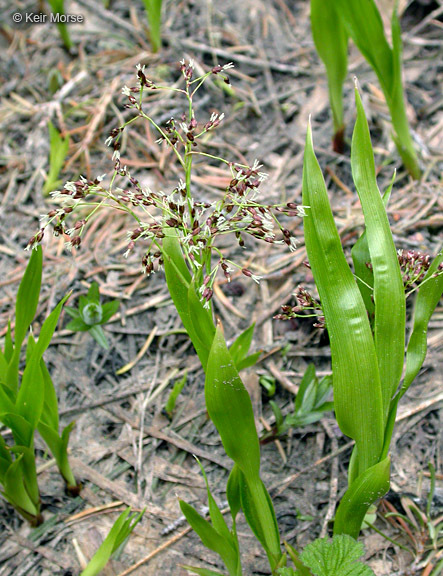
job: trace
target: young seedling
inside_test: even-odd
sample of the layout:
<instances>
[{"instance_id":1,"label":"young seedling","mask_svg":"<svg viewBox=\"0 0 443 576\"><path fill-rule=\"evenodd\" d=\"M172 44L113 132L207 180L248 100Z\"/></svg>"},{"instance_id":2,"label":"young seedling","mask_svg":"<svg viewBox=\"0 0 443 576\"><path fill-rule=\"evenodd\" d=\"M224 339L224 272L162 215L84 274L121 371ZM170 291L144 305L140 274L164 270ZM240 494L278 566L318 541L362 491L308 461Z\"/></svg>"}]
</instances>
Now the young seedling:
<instances>
[{"instance_id":1,"label":"young seedling","mask_svg":"<svg viewBox=\"0 0 443 576\"><path fill-rule=\"evenodd\" d=\"M23 345L37 309L42 275L42 248L38 247L32 254L19 288L16 300L14 341L10 324L6 335L4 349L0 351L0 421L11 430L14 442L9 448L2 437L0 441L0 482L3 488L2 493L14 508L34 526L43 522L40 510L40 498L37 480L34 445L34 433L38 429L55 458L69 490L78 493L79 487L76 483L67 458L67 445L72 424L65 429L60 437L58 431L58 408L56 394L48 371L43 359L43 354L49 345L64 303L68 296L61 301L44 322L37 341L30 333L26 347L25 366L20 379L19 365Z\"/></svg>"},{"instance_id":2,"label":"young seedling","mask_svg":"<svg viewBox=\"0 0 443 576\"><path fill-rule=\"evenodd\" d=\"M146 509L138 513L131 514L131 508L129 507L118 517L107 536L85 569L81 572L80 576L95 576L100 574L112 556L117 555L122 552L128 540L130 535L143 516Z\"/></svg>"},{"instance_id":3,"label":"young seedling","mask_svg":"<svg viewBox=\"0 0 443 576\"><path fill-rule=\"evenodd\" d=\"M276 437L284 435L292 428L300 428L319 421L323 416L326 411L331 411L334 409L333 402L326 399L331 396L332 388L332 376L329 375L325 376L319 381L315 373L315 368L313 364L309 364L303 377L295 400L293 413L283 417L280 409L276 403L271 400L270 404L274 414L276 423L275 428L261 438L262 443Z\"/></svg>"},{"instance_id":4,"label":"young seedling","mask_svg":"<svg viewBox=\"0 0 443 576\"><path fill-rule=\"evenodd\" d=\"M86 296L80 295L78 309L66 306L64 310L73 318L66 327L69 330L76 332L82 332L87 331L102 348L108 349L109 345L103 330L101 326L107 323L110 319L117 311L119 307L119 300L114 300L101 305L100 300L99 287L97 282L93 282L90 287Z\"/></svg>"},{"instance_id":5,"label":"young seedling","mask_svg":"<svg viewBox=\"0 0 443 576\"><path fill-rule=\"evenodd\" d=\"M400 387L404 358L405 336L405 295L402 275L383 200L376 183L374 160L368 127L362 103L356 86L357 118L352 142L351 159L352 173L360 200L365 221L365 233L358 242L360 248L352 254L357 268L361 269L365 263L369 263L372 275L368 282L356 281L347 263L333 218L323 177L314 153L310 127L307 135L303 176L303 204L311 207L304 221L306 250L319 294L331 345L335 414L342 432L356 441L349 468L349 487L338 506L334 526L334 533L358 537L364 517L370 506L388 491L390 463L389 449L398 403L419 371L426 354L426 336L429 319L443 292L442 251L433 261L419 286L415 307L413 329L407 348L405 377ZM373 297L368 299L367 289Z\"/></svg>"},{"instance_id":6,"label":"young seedling","mask_svg":"<svg viewBox=\"0 0 443 576\"><path fill-rule=\"evenodd\" d=\"M66 157L68 153L70 140L68 135L64 139L61 135L49 120L48 126L49 130L50 143L49 166L49 170L43 189L43 193L46 197L51 192L59 187L62 182L58 177L63 167Z\"/></svg>"},{"instance_id":7,"label":"young seedling","mask_svg":"<svg viewBox=\"0 0 443 576\"><path fill-rule=\"evenodd\" d=\"M392 48L388 43L384 31L382 19L374 0L333 0L326 2L319 0L311 0L311 22L314 41L319 55L323 61L327 71L331 106L334 122L334 149L339 150L343 145L343 118L342 89L347 70L347 44L350 37L377 75L391 116L393 131L392 137L405 167L414 179L419 179L421 174L417 155L411 135L406 110L402 79L402 51L401 30L396 8L393 11L391 22L392 38Z\"/></svg>"},{"instance_id":8,"label":"young seedling","mask_svg":"<svg viewBox=\"0 0 443 576\"><path fill-rule=\"evenodd\" d=\"M187 380L187 373L185 370L185 373L181 379L175 382L173 387L169 394L164 410L168 418L172 420L173 413L174 413L177 400L178 397L186 384Z\"/></svg>"}]
</instances>

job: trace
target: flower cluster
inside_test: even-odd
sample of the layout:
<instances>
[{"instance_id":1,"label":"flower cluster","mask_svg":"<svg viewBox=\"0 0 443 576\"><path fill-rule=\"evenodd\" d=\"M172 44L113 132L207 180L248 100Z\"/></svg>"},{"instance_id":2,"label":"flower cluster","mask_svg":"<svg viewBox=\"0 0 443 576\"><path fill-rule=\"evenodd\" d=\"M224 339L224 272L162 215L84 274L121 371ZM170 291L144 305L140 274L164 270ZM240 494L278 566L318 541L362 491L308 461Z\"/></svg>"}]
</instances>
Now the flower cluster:
<instances>
[{"instance_id":1,"label":"flower cluster","mask_svg":"<svg viewBox=\"0 0 443 576\"><path fill-rule=\"evenodd\" d=\"M431 259L428 254L423 254L419 251L398 249L397 256L400 267L403 282L405 290L411 287L415 290L423 280L430 267ZM442 262L433 276L437 276L443 272ZM366 266L372 271L372 264L367 261Z\"/></svg>"},{"instance_id":2,"label":"flower cluster","mask_svg":"<svg viewBox=\"0 0 443 576\"><path fill-rule=\"evenodd\" d=\"M297 306L294 307L289 305L285 305L281 306L282 313L274 316L275 319L284 320L300 317L316 317L317 321L314 325L314 327L324 329L325 327L325 320L321 304L310 294L310 292L301 286L297 286L294 296L297 302ZM303 314L301 313L309 310L309 314Z\"/></svg>"},{"instance_id":3,"label":"flower cluster","mask_svg":"<svg viewBox=\"0 0 443 576\"><path fill-rule=\"evenodd\" d=\"M411 250L406 251L399 249L397 255L400 266L403 281L405 288L416 285L422 281L430 266L430 256L427 254L422 254L419 252Z\"/></svg>"},{"instance_id":4,"label":"flower cluster","mask_svg":"<svg viewBox=\"0 0 443 576\"><path fill-rule=\"evenodd\" d=\"M213 283L219 270L229 282L235 270L257 282L261 278L248 269L227 259L215 243L219 235L234 234L240 247L244 247L246 235L271 244L286 244L293 252L297 244L292 232L280 223L277 214L289 217L305 215L303 209L292 202L281 205L271 205L260 202L260 187L267 177L257 160L250 166L242 165L196 150L197 140L205 133L218 127L225 116L213 111L208 120L198 123L191 98L210 74L221 74L232 67L231 63L224 66L217 66L203 76L194 79L194 63L181 61L180 68L186 88L172 90L183 94L188 102L188 110L178 123L173 117L162 128L142 109L142 96L144 88L160 90L169 89L155 84L146 77L144 66L137 66L138 86L123 88L123 93L128 99L128 107L137 109L137 116L111 131L105 143L113 148L114 172L109 186L103 185L103 176L92 181L81 177L78 181L65 183L64 189L53 194L62 204L62 208L50 212L43 218L41 230L29 241L29 248L41 241L46 225L53 224L55 233L66 235L68 248L80 247L82 231L98 209L109 207L128 213L136 220L136 226L127 232L128 242L124 255L128 256L137 246L141 248L142 269L148 275L161 268L163 262L162 239L174 229L174 235L178 237L190 269L201 278L200 292L202 300L207 307L213 294ZM160 136L159 142L164 142L172 148L184 172L184 176L172 191L153 191L142 184L139 179L132 176L120 157L120 139L125 127L138 118L143 118L156 128ZM230 171L230 181L221 199L211 203L200 201L191 193L191 181L192 161L194 156L222 162ZM76 212L78 208L83 208L82 217L69 228L65 226L66 215ZM116 187L117 176L124 179L125 187Z\"/></svg>"}]
</instances>

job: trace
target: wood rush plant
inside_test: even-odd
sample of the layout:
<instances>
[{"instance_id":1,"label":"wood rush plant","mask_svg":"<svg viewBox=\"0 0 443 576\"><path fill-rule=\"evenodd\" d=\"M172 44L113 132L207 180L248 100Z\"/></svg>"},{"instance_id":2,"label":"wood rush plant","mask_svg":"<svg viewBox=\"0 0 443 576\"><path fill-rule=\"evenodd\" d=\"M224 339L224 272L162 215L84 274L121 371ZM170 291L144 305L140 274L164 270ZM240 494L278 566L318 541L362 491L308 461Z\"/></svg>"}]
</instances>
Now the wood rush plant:
<instances>
[{"instance_id":1,"label":"wood rush plant","mask_svg":"<svg viewBox=\"0 0 443 576\"><path fill-rule=\"evenodd\" d=\"M398 402L417 373L425 357L427 324L442 290L441 254L430 266L418 290L413 331L408 348L405 379L400 389L405 335L405 291L383 201L376 184L373 154L364 111L356 91L358 113L352 148L352 167L354 180L361 199L366 228L353 253L358 278L354 277L346 261L330 208L322 174L314 154L310 127L307 135L303 179L303 202L306 212L292 203L273 206L260 201L260 186L265 177L256 161L251 167L234 164L205 152L200 137L208 138L224 117L214 112L209 119L199 123L194 107L194 95L210 75L223 75L231 66L218 66L196 79L192 63L180 62L183 81L171 89L184 97L187 105L180 121L171 119L161 127L145 112L142 93L146 90L172 90L149 81L143 67L137 66L137 86L122 89L136 116L112 131L107 143L114 148L114 172L107 187L101 179L70 182L54 196L63 204L48 214L39 233L30 240L29 247L38 244L49 222L55 225L55 233L67 235L69 248L80 247L83 230L100 208L112 208L129 213L136 221L136 228L129 230L126 255L140 247L143 270L148 274L163 267L170 295L205 371L205 396L207 411L233 464L226 488L231 518L229 526L208 489L209 522L186 502L180 502L181 509L205 546L218 553L229 576L241 576L241 548L236 527L240 510L268 557L271 572L283 576L333 573L316 571L314 558L322 555L337 564L337 558L343 558L342 574L370 574L369 569L359 572L361 548L355 541L368 508L389 489L389 446ZM216 242L221 235L234 234L242 248L247 236L273 244L296 246L291 233L280 224L277 214L288 216L304 215L306 248L319 292L323 316L331 341L334 405L341 430L356 441L349 471L349 487L338 508L332 543L323 539L300 557L289 545L283 553L274 507L260 474L260 448L251 401L238 370L257 361L256 355L247 356L252 336L250 327L228 348L220 319L215 321L212 307L213 283L219 271L229 280L236 271L258 282L257 274L228 259ZM152 191L130 174L120 159L120 137L128 125L142 117L160 133L159 145L169 145L185 175L172 192ZM214 203L197 200L193 175L196 161L222 162L230 169L231 179L224 194ZM67 229L66 220L81 209L81 219ZM221 573L198 567L186 568L204 576ZM295 568L287 567L288 556L293 560Z\"/></svg>"},{"instance_id":2,"label":"wood rush plant","mask_svg":"<svg viewBox=\"0 0 443 576\"><path fill-rule=\"evenodd\" d=\"M416 299L412 332L407 346L405 375L400 386L404 363L405 337L405 292L403 279L385 208L391 190L382 197L377 186L374 161L368 126L357 87L355 91L357 115L352 142L351 157L352 173L364 216L365 230L352 251L355 277L347 263L333 218L323 177L314 153L310 127L307 134L303 176L303 203L310 207L304 222L306 250L320 298L331 347L335 414L339 425L344 434L356 441L349 468L348 488L337 510L333 533L358 536L365 515L371 505L389 489L389 449L398 403L420 370L426 355L426 338L428 322L441 296L443 288L442 255L441 251L429 267L421 282Z\"/></svg>"},{"instance_id":3,"label":"wood rush plant","mask_svg":"<svg viewBox=\"0 0 443 576\"><path fill-rule=\"evenodd\" d=\"M63 305L67 297L63 298L42 325L37 342L30 331L31 323L36 313L41 285L42 271L42 249L38 246L32 254L19 288L16 300L15 327L14 340L9 324L3 351L0 348L0 421L12 434L12 445L7 444L0 434L0 483L2 496L23 516L33 525L41 524L40 500L35 461L34 436L37 430L54 457L68 489L73 494L78 493L80 487L76 482L68 462L67 449L70 432L74 423L69 425L59 435L59 419L57 398L50 374L43 359L43 355L50 343ZM22 350L26 338L25 365L21 378L19 368Z\"/></svg>"},{"instance_id":4,"label":"wood rush plant","mask_svg":"<svg viewBox=\"0 0 443 576\"><path fill-rule=\"evenodd\" d=\"M411 135L406 111L402 77L402 51L401 30L396 8L393 10L391 22L392 38L392 48L386 38L382 20L374 0L331 0L327 2L320 0L311 0L311 25L314 42L318 53L325 65L328 78L330 101L335 132L333 142L335 151L342 151L344 145L343 86L347 73L347 61L348 39L352 40L375 72L380 83L391 117L393 131L392 136L405 167L414 179L419 179L421 174L417 155Z\"/></svg>"}]
</instances>

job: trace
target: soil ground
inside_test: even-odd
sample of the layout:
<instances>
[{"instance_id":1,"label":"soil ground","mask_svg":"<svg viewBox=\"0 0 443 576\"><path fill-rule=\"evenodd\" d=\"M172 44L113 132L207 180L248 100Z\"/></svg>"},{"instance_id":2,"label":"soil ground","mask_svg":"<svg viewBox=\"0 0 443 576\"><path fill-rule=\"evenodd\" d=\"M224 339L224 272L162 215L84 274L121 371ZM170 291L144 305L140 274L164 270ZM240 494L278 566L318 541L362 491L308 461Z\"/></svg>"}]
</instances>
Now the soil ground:
<instances>
[{"instance_id":1,"label":"soil ground","mask_svg":"<svg viewBox=\"0 0 443 576\"><path fill-rule=\"evenodd\" d=\"M163 50L151 53L142 2L111 1L108 9L94 0L67 1L67 13L84 15L84 23L69 26L75 49L68 55L54 24L13 23L12 14L48 11L47 3L1 0L0 63L0 337L5 334L8 319L13 315L15 296L29 256L23 249L38 228L39 216L54 207L51 198L41 194L49 167L48 120L71 139L61 181L112 173L112 151L103 144L110 130L129 117L120 88L134 83L136 63L145 64L150 78L171 84L179 79L178 61L193 58L198 71L217 65L233 61L230 92L211 80L202 89L196 106L201 119L223 111L227 117L207 143L208 151L232 161L250 163L257 157L270 177L266 184L266 203L301 202L302 158L307 119L311 113L316 152L325 175L342 242L348 251L362 230L362 219L350 172L349 147L354 115L352 75L357 75L370 124L380 189L385 191L396 168L397 176L388 210L397 247L435 254L441 241L443 200L441 192L443 113L441 57L443 5L431 0L406 2L402 18L405 86L410 121L425 172L421 182L413 182L404 171L391 140L389 119L376 76L355 48L351 48L345 103L347 149L343 156L331 151L332 126L324 69L315 52L310 32L309 2L293 0L254 0L217 2L198 0L164 1ZM120 311L105 328L111 347L104 352L87 333L73 334L64 328L70 319L64 314L46 357L58 393L63 426L75 419L70 445L73 469L85 488L74 500L64 494L62 482L41 441L37 439L38 463L45 524L33 530L2 499L0 503L0 576L79 574L83 558L90 559L125 505L147 510L120 558L109 563L103 574L186 574L183 564L221 568L219 561L180 520L178 497L201 507L208 501L195 454L201 459L217 502L223 502L230 463L205 412L202 371L168 295L162 272L147 278L140 273L140 253L123 259L131 222L115 212L100 215L84 236L81 251L66 252L63 239L45 235L43 283L35 330L65 292L72 290L71 304L97 280L103 298L120 298ZM300 243L295 255L270 244L250 243L244 252L233 242L223 246L228 254L263 277L259 287L240 274L228 287L220 278L214 306L230 339L255 320L254 349L264 349L264 359L244 374L252 396L260 432L274 422L270 405L258 382L262 375L272 375L278 384L275 399L285 414L292 409L294 393L308 364L313 361L320 376L331 370L327 336L312 327L312 320L273 321L281 305L289 302L298 283L312 288L312 278L306 266L301 218L291 220ZM321 420L262 448L263 478L272 495L283 539L299 548L330 529L328 522L346 486L346 469L351 449L329 413ZM438 473L433 513L442 514L442 469L441 430L443 309L440 303L430 323L428 355L420 375L402 404L392 446L392 489L388 500L401 511L399 497L409 493L423 499L429 490L428 462L432 461ZM122 159L134 175L153 189L172 189L182 174L167 149L156 144L156 133L140 121L123 140ZM377 575L430 574L423 554L415 558L372 531L362 533L367 559ZM229 177L225 169L211 162L197 167L196 195L209 202L221 197ZM265 556L244 522L239 527L245 574L269 574ZM183 101L165 94L152 97L149 114L160 123L182 114ZM187 382L171 423L162 412L171 385L187 370ZM376 526L404 544L408 542L379 515Z\"/></svg>"}]
</instances>

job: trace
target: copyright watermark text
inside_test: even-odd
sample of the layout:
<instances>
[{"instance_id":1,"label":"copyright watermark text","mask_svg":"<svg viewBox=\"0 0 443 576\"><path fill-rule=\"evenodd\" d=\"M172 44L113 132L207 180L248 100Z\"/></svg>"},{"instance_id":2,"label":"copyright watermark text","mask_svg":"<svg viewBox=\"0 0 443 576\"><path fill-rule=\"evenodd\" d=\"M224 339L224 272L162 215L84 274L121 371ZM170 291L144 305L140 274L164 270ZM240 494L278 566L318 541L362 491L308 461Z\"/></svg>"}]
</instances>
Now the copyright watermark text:
<instances>
[{"instance_id":1,"label":"copyright watermark text","mask_svg":"<svg viewBox=\"0 0 443 576\"><path fill-rule=\"evenodd\" d=\"M70 14L52 13L48 14L39 12L28 12L24 13L20 12L15 12L12 16L12 20L16 23L43 24L47 23L62 24L68 24L83 23L85 19L83 15L79 14Z\"/></svg>"}]
</instances>

